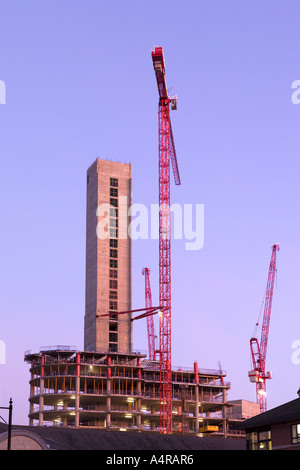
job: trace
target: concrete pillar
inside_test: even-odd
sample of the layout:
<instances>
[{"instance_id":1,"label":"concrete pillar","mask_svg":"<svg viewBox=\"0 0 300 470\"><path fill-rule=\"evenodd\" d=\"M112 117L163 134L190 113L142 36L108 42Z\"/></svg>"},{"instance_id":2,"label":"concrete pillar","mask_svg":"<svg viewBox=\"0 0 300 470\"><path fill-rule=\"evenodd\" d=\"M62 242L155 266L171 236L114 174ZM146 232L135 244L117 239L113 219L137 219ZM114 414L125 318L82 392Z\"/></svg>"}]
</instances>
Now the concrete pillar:
<instances>
[{"instance_id":1,"label":"concrete pillar","mask_svg":"<svg viewBox=\"0 0 300 470\"><path fill-rule=\"evenodd\" d=\"M35 396L35 387L33 383L31 383L30 386L30 398ZM29 415L33 413L34 411L34 402L33 404L30 400L29 405ZM33 426L33 419L31 418L29 418L29 425L32 426ZM31 381L32 381L34 377L34 373L32 371L31 373ZM31 363L31 368L33 368L33 363Z\"/></svg>"},{"instance_id":2,"label":"concrete pillar","mask_svg":"<svg viewBox=\"0 0 300 470\"><path fill-rule=\"evenodd\" d=\"M142 375L141 370L141 359L139 356L137 359L138 372L137 370L139 380L137 384L137 393L139 397L137 400L137 423L136 423L138 428L141 429L142 425L141 416L141 406L142 398L141 400L142 388L141 379Z\"/></svg>"},{"instance_id":3,"label":"concrete pillar","mask_svg":"<svg viewBox=\"0 0 300 470\"><path fill-rule=\"evenodd\" d=\"M141 398L138 398L137 401L137 426L140 430L142 426L141 415Z\"/></svg>"},{"instance_id":4,"label":"concrete pillar","mask_svg":"<svg viewBox=\"0 0 300 470\"><path fill-rule=\"evenodd\" d=\"M78 428L80 423L79 418L80 397L80 353L76 353L76 376L75 395L75 427Z\"/></svg>"},{"instance_id":5,"label":"concrete pillar","mask_svg":"<svg viewBox=\"0 0 300 470\"><path fill-rule=\"evenodd\" d=\"M106 404L107 408L106 421L106 426L108 429L111 425L111 397L109 396L107 396Z\"/></svg>"},{"instance_id":6,"label":"concrete pillar","mask_svg":"<svg viewBox=\"0 0 300 470\"><path fill-rule=\"evenodd\" d=\"M63 415L63 417L62 421L64 426L68 425L67 424L67 416ZM68 403L64 402L63 409L66 410L67 410L67 404ZM57 404L56 407L57 408L58 408Z\"/></svg>"},{"instance_id":7,"label":"concrete pillar","mask_svg":"<svg viewBox=\"0 0 300 470\"><path fill-rule=\"evenodd\" d=\"M39 406L39 425L42 426L43 426L43 419L44 403L44 399L43 395L44 391L44 355L41 355L41 363L40 382L40 387Z\"/></svg>"},{"instance_id":8,"label":"concrete pillar","mask_svg":"<svg viewBox=\"0 0 300 470\"><path fill-rule=\"evenodd\" d=\"M111 358L109 355L107 358L107 365L109 366L107 369L107 394L106 405L107 409L106 418L106 426L108 429L111 425L111 366Z\"/></svg>"},{"instance_id":9,"label":"concrete pillar","mask_svg":"<svg viewBox=\"0 0 300 470\"><path fill-rule=\"evenodd\" d=\"M198 435L199 431L199 387L197 383L195 390L195 431Z\"/></svg>"},{"instance_id":10,"label":"concrete pillar","mask_svg":"<svg viewBox=\"0 0 300 470\"><path fill-rule=\"evenodd\" d=\"M178 405L178 428L179 432L182 432L183 428L183 408L182 404L180 405Z\"/></svg>"},{"instance_id":11,"label":"concrete pillar","mask_svg":"<svg viewBox=\"0 0 300 470\"><path fill-rule=\"evenodd\" d=\"M198 435L199 431L199 383L198 366L198 362L195 361L194 364L194 372L195 374L194 381L196 385L195 390L195 431Z\"/></svg>"}]
</instances>

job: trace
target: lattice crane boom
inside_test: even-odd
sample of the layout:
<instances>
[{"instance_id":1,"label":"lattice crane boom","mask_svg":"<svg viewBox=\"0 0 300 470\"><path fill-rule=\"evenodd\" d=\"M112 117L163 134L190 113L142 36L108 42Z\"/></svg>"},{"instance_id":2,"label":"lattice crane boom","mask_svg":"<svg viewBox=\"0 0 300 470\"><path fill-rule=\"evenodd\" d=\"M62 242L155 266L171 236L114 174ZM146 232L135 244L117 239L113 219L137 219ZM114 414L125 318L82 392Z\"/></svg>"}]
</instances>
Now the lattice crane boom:
<instances>
[{"instance_id":1,"label":"lattice crane boom","mask_svg":"<svg viewBox=\"0 0 300 470\"><path fill-rule=\"evenodd\" d=\"M277 251L279 251L279 244L274 244L272 248L272 253L269 268L267 284L264 302L264 312L263 316L261 338L259 343L257 336L250 339L250 346L253 369L248 374L251 382L256 383L256 399L260 406L260 411L263 412L267 410L266 389L266 379L272 379L272 373L266 371L266 358L270 323L274 288L276 272Z\"/></svg>"},{"instance_id":2,"label":"lattice crane boom","mask_svg":"<svg viewBox=\"0 0 300 470\"><path fill-rule=\"evenodd\" d=\"M177 99L176 95L169 97L166 83L165 72L165 65L162 47L156 47L152 52L152 57L155 74L158 88L159 96L159 107L164 107L166 112L164 117L167 122L169 143L168 143L173 172L174 176L174 180L176 185L180 185L181 183L177 158L174 142L173 134L169 111L169 104L171 104L171 108L176 111L177 107Z\"/></svg>"}]
</instances>

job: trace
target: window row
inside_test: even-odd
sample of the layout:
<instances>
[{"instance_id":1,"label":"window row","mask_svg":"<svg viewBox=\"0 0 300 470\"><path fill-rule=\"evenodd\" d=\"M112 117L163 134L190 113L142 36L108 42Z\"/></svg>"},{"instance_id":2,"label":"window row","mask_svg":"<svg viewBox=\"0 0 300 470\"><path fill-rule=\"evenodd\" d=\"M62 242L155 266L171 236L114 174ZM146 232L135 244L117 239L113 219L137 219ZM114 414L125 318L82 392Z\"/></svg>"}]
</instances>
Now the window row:
<instances>
[{"instance_id":1,"label":"window row","mask_svg":"<svg viewBox=\"0 0 300 470\"><path fill-rule=\"evenodd\" d=\"M118 315L113 313L118 311L118 305L117 301L118 297L118 270L118 227L118 178L110 178L110 205L112 206L110 209L110 254L109 265L110 269L109 274L109 313L114 315L110 315L109 330L109 352L118 352Z\"/></svg>"}]
</instances>

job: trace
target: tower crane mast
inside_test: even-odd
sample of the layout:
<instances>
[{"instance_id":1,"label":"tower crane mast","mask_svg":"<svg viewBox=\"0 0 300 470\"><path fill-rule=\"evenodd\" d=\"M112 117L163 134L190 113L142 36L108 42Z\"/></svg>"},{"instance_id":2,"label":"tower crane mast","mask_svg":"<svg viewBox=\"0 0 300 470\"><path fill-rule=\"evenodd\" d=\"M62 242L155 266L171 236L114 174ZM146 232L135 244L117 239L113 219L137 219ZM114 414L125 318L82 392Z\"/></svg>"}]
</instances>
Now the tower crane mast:
<instances>
[{"instance_id":1,"label":"tower crane mast","mask_svg":"<svg viewBox=\"0 0 300 470\"><path fill-rule=\"evenodd\" d=\"M264 306L264 312L262 324L262 329L260 343L257 337L253 336L250 340L250 346L253 369L247 373L249 375L250 381L256 383L256 398L257 402L260 406L260 411L263 412L267 410L266 389L266 379L272 379L272 373L265 370L266 364L266 358L269 332L272 304L276 270L276 259L277 251L279 251L279 244L274 244L272 248L272 252L265 295Z\"/></svg>"},{"instance_id":2,"label":"tower crane mast","mask_svg":"<svg viewBox=\"0 0 300 470\"><path fill-rule=\"evenodd\" d=\"M177 107L177 96L169 97L166 83L165 72L165 64L162 47L156 47L151 52L152 58L157 84L159 97L158 112L159 156L159 304L162 308L159 325L160 359L160 433L172 434L172 394L171 371L171 244L170 201L170 165L172 164L175 182L176 186L181 184L170 117L170 107L175 110Z\"/></svg>"}]
</instances>

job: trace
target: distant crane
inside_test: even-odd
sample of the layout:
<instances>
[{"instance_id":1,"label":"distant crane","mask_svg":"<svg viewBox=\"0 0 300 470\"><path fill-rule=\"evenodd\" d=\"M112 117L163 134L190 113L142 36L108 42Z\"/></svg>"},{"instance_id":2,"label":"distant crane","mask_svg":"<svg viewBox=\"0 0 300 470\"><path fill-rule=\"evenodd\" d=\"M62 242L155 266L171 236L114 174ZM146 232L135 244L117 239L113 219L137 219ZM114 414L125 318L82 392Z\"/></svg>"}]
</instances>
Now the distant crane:
<instances>
[{"instance_id":1,"label":"distant crane","mask_svg":"<svg viewBox=\"0 0 300 470\"><path fill-rule=\"evenodd\" d=\"M171 239L170 235L171 229L170 202L170 164L172 163L173 172L176 185L181 185L170 117L170 103L173 110L177 110L177 96L169 97L165 77L165 65L162 47L156 47L151 52L152 58L157 84L159 97L158 112L159 156L159 304L162 308L159 325L160 361L160 433L172 434L172 393L171 370Z\"/></svg>"},{"instance_id":2,"label":"distant crane","mask_svg":"<svg viewBox=\"0 0 300 470\"><path fill-rule=\"evenodd\" d=\"M155 341L156 337L155 332L153 315L149 315L151 316L147 316L147 323L148 345L148 356L150 361L156 361L156 352ZM146 267L142 269L142 273L145 277L145 306L147 310L152 310L152 295L150 281L150 269Z\"/></svg>"},{"instance_id":3,"label":"distant crane","mask_svg":"<svg viewBox=\"0 0 300 470\"><path fill-rule=\"evenodd\" d=\"M262 326L261 339L259 343L257 336L250 339L250 345L253 368L253 370L247 372L251 382L256 383L256 398L257 402L260 406L260 411L264 413L267 409L266 390L266 379L271 379L273 374L269 371L265 372L268 339L271 313L273 296L274 285L276 272L276 255L279 250L279 244L274 244L272 248L272 252L265 295L264 304L264 312Z\"/></svg>"}]
</instances>

